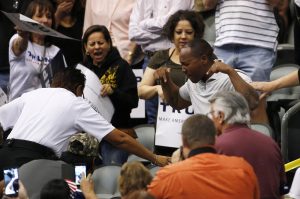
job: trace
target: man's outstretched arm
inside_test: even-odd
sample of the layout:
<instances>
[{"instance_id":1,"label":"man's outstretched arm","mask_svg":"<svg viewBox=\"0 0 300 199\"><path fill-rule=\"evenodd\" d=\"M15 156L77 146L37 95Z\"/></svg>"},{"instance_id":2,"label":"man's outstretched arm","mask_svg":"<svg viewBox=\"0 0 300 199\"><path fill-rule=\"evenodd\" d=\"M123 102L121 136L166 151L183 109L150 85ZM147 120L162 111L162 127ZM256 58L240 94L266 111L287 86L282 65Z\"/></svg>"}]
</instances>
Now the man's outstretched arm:
<instances>
[{"instance_id":1,"label":"man's outstretched arm","mask_svg":"<svg viewBox=\"0 0 300 199\"><path fill-rule=\"evenodd\" d=\"M230 66L222 62L215 62L211 67L208 72L209 74L220 72L224 73L228 75L230 79L232 84L236 91L240 93L244 96L248 103L250 110L254 110L258 105L259 99L258 95L254 88L249 84Z\"/></svg>"},{"instance_id":2,"label":"man's outstretched arm","mask_svg":"<svg viewBox=\"0 0 300 199\"><path fill-rule=\"evenodd\" d=\"M113 145L128 152L136 155L140 157L148 160L154 164L160 166L164 166L170 163L171 159L169 157L157 155L152 153L151 151L146 148L136 140L127 134L117 129L114 129L103 138L103 139L107 141Z\"/></svg>"}]
</instances>

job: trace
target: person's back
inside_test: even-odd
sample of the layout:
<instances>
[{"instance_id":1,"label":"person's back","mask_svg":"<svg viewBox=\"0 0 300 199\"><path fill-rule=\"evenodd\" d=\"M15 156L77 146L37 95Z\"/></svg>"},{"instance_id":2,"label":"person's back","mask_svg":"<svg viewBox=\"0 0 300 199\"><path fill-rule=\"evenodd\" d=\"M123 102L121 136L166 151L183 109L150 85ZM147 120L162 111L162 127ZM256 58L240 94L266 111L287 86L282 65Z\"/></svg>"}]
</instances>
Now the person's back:
<instances>
[{"instance_id":1,"label":"person's back","mask_svg":"<svg viewBox=\"0 0 300 199\"><path fill-rule=\"evenodd\" d=\"M59 157L62 151L67 150L68 138L79 131L84 131L97 138L98 142L104 139L116 146L129 152L151 161L160 166L168 164L169 158L163 156L155 155L130 136L114 127L98 113L94 110L88 102L82 98L85 80L85 76L79 70L69 67L63 71L56 74L51 84L52 88L45 88L26 93L11 102L0 107L0 130L6 130L9 128L14 127L8 138L0 149L0 170L12 166L20 166L32 160L39 159L51 159ZM0 180L3 178L0 172Z\"/></svg>"},{"instance_id":2,"label":"person's back","mask_svg":"<svg viewBox=\"0 0 300 199\"><path fill-rule=\"evenodd\" d=\"M266 136L259 132L253 130L249 128L245 125L234 125L236 126L226 129L216 140L216 148L218 152L226 155L242 157L251 164L257 176L259 182L261 193L261 198L277 198L284 193L278 193L283 189L285 178L284 173L283 162L279 147L277 145L271 138Z\"/></svg>"},{"instance_id":3,"label":"person's back","mask_svg":"<svg viewBox=\"0 0 300 199\"><path fill-rule=\"evenodd\" d=\"M241 198L245 199L250 198L258 198L258 192L256 178L251 166L247 162L240 158L232 157L210 153L204 153L202 154L198 154L183 161L166 167L160 170L148 188L148 191L158 198L186 198L184 199L193 198L216 198L220 199L224 198Z\"/></svg>"},{"instance_id":4,"label":"person's back","mask_svg":"<svg viewBox=\"0 0 300 199\"><path fill-rule=\"evenodd\" d=\"M80 119L78 121L79 115L86 115L89 111L90 117L90 123L93 119L93 117L97 117L97 112L90 112L90 105L82 99L78 98L71 92L62 88L43 88L25 94L18 99L15 100L15 103L19 103L19 107L24 106L18 118L15 114L14 118L7 118L7 120L12 120L18 119L12 131L8 137L8 139L20 139L34 142L53 148L55 145L55 151L58 156L67 146L69 137L84 125Z\"/></svg>"}]
</instances>

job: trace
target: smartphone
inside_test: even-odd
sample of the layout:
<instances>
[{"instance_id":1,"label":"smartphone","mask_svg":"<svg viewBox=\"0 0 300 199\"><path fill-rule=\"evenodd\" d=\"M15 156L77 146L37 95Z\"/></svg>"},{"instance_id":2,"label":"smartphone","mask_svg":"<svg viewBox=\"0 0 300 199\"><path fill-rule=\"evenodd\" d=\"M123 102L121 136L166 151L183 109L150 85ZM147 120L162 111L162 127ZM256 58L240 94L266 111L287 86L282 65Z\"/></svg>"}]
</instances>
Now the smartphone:
<instances>
[{"instance_id":1,"label":"smartphone","mask_svg":"<svg viewBox=\"0 0 300 199\"><path fill-rule=\"evenodd\" d=\"M80 184L82 177L86 177L86 166L84 165L76 165L75 168L75 183L76 185L80 185Z\"/></svg>"},{"instance_id":2,"label":"smartphone","mask_svg":"<svg viewBox=\"0 0 300 199\"><path fill-rule=\"evenodd\" d=\"M18 179L19 181L18 169L16 168L7 168L9 169L4 169L4 177L5 189L4 193L6 196L13 197L17 197L18 195L19 188L19 184Z\"/></svg>"}]
</instances>

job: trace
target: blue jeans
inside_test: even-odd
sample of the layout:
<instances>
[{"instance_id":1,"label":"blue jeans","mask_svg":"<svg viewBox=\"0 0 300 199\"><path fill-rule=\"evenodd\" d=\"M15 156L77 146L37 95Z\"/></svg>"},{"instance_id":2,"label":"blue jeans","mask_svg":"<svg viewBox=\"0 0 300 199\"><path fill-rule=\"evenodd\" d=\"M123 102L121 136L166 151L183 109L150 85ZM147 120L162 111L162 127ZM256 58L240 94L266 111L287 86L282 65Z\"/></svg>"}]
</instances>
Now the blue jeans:
<instances>
[{"instance_id":1,"label":"blue jeans","mask_svg":"<svg viewBox=\"0 0 300 199\"><path fill-rule=\"evenodd\" d=\"M269 81L270 77L271 70L276 60L276 52L272 51L274 50L260 47L244 45L236 44L229 44L219 47L215 47L214 52L219 59L223 59L225 63L230 65L234 68L244 71L250 78L251 76L252 81Z\"/></svg>"},{"instance_id":2,"label":"blue jeans","mask_svg":"<svg viewBox=\"0 0 300 199\"><path fill-rule=\"evenodd\" d=\"M129 153L121 149L117 148L108 142L104 140L102 140L100 144L100 147L102 159L102 163L105 165L117 164L121 165L127 161L129 154Z\"/></svg>"},{"instance_id":3,"label":"blue jeans","mask_svg":"<svg viewBox=\"0 0 300 199\"><path fill-rule=\"evenodd\" d=\"M7 94L8 94L8 90L9 78L9 73L0 72L0 88Z\"/></svg>"},{"instance_id":4,"label":"blue jeans","mask_svg":"<svg viewBox=\"0 0 300 199\"><path fill-rule=\"evenodd\" d=\"M158 97L154 97L151 99L145 100L145 107L147 118L147 123L150 124L156 124L157 113L158 105ZM146 67L148 66L149 60L148 56L145 56L144 61L143 67L143 71L145 71Z\"/></svg>"}]
</instances>

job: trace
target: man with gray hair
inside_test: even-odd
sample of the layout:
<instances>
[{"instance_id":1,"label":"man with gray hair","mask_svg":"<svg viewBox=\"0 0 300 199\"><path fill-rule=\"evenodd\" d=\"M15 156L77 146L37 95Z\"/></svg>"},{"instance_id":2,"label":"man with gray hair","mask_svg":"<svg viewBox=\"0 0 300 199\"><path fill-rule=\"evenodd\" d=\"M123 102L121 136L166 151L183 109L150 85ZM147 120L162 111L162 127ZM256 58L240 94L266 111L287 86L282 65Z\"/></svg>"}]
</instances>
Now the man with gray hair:
<instances>
[{"instance_id":1,"label":"man with gray hair","mask_svg":"<svg viewBox=\"0 0 300 199\"><path fill-rule=\"evenodd\" d=\"M185 154L184 155L187 159L180 162L169 165L159 170L151 183L148 187L148 191L157 199L162 199L166 198L171 199L180 198L189 199L200 198L237 199L241 198L246 199L252 199L259 198L259 193L257 180L253 170L247 162L241 158L224 156L216 153L214 146L216 134L216 130L212 121L204 115L197 114L190 117L183 123L182 130L182 138Z\"/></svg>"},{"instance_id":2,"label":"man with gray hair","mask_svg":"<svg viewBox=\"0 0 300 199\"><path fill-rule=\"evenodd\" d=\"M216 148L219 153L231 156L235 156L242 157L251 164L258 178L262 199L273 198L280 198L284 193L284 187L286 180L285 176L283 159L279 148L275 142L269 137L249 128L250 120L250 115L247 101L243 96L236 92L227 92L223 91L215 94L209 101L211 103L209 114L214 123L217 130L218 137L216 141Z\"/></svg>"}]
</instances>

